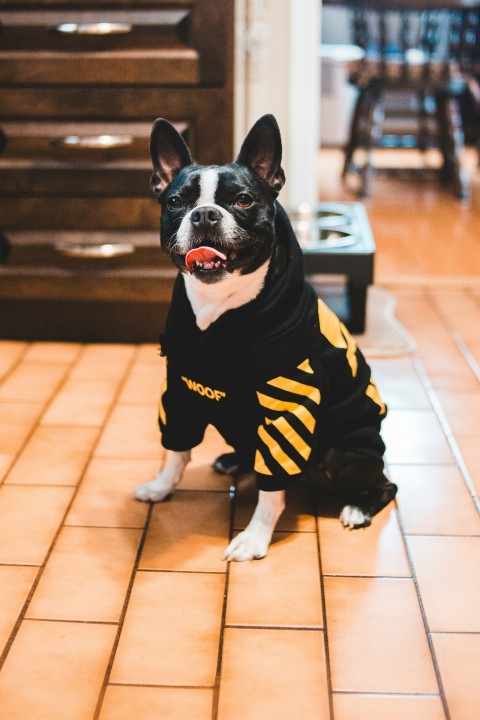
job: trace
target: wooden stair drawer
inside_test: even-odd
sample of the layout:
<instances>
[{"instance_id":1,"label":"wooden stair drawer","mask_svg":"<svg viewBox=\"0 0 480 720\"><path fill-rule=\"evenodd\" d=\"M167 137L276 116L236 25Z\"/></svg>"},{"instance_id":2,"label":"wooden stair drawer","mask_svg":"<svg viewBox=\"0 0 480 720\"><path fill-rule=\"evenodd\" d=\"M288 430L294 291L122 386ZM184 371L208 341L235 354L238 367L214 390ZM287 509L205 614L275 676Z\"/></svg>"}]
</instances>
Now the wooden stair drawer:
<instances>
[{"instance_id":1,"label":"wooden stair drawer","mask_svg":"<svg viewBox=\"0 0 480 720\"><path fill-rule=\"evenodd\" d=\"M58 231L52 232L14 232L4 235L9 245L9 253L4 252L0 267L0 297L13 299L26 298L58 299L58 287L62 288L62 296L70 300L88 299L105 301L109 299L128 300L168 301L176 271L170 260L161 249L157 233L108 232L87 233Z\"/></svg>"},{"instance_id":2,"label":"wooden stair drawer","mask_svg":"<svg viewBox=\"0 0 480 720\"><path fill-rule=\"evenodd\" d=\"M110 198L84 197L71 198L67 197L58 198L37 196L31 197L1 197L0 202L0 213L3 229L8 230L14 229L35 230L39 227L54 230L106 230L110 229L127 230L153 230L159 226L159 209L152 198L128 198L114 197Z\"/></svg>"},{"instance_id":3,"label":"wooden stair drawer","mask_svg":"<svg viewBox=\"0 0 480 720\"><path fill-rule=\"evenodd\" d=\"M0 14L2 29L0 63L0 82L23 84L74 85L106 84L113 85L144 83L148 74L163 85L193 85L199 83L199 54L185 42L182 27L188 16L188 9L137 11L127 9L114 11L102 9L55 12L50 10L26 12L2 10Z\"/></svg>"},{"instance_id":4,"label":"wooden stair drawer","mask_svg":"<svg viewBox=\"0 0 480 720\"><path fill-rule=\"evenodd\" d=\"M151 173L151 163L142 161L99 163L90 163L85 167L61 166L50 162L37 163L34 167L27 161L9 161L0 159L0 183L6 198L11 197L14 202L19 193L31 196L32 192L44 197L71 197L77 195L89 196L98 195L111 197L118 196L123 198L143 196L150 196L149 180Z\"/></svg>"},{"instance_id":5,"label":"wooden stair drawer","mask_svg":"<svg viewBox=\"0 0 480 720\"><path fill-rule=\"evenodd\" d=\"M0 126L5 137L5 146L0 159L16 159L70 163L107 162L126 160L142 160L149 163L149 139L152 122L120 122L116 121L92 122L79 120L63 121L35 121L0 122ZM187 123L174 123L180 133L185 134L188 127Z\"/></svg>"},{"instance_id":6,"label":"wooden stair drawer","mask_svg":"<svg viewBox=\"0 0 480 720\"><path fill-rule=\"evenodd\" d=\"M83 52L80 56L64 52L34 51L6 51L0 57L0 82L31 83L53 85L78 85L81 78L81 85L95 84L124 85L144 82L147 71L157 78L163 78L162 85L195 85L199 78L197 53L190 49L166 49L159 50L92 52Z\"/></svg>"}]
</instances>

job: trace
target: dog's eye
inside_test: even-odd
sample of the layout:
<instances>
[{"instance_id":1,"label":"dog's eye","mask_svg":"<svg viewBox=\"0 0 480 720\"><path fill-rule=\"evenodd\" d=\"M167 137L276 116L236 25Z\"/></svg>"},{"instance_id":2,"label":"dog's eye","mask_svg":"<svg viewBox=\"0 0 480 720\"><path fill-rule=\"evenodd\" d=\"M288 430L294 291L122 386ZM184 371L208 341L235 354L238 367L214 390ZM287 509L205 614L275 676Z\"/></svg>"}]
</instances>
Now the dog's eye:
<instances>
[{"instance_id":1,"label":"dog's eye","mask_svg":"<svg viewBox=\"0 0 480 720\"><path fill-rule=\"evenodd\" d=\"M177 210L183 207L183 203L180 197L178 196L171 196L167 201L167 207L171 210Z\"/></svg>"},{"instance_id":2,"label":"dog's eye","mask_svg":"<svg viewBox=\"0 0 480 720\"><path fill-rule=\"evenodd\" d=\"M239 207L242 208L247 208L251 206L254 202L254 200L251 195L244 193L240 193L236 198L235 204Z\"/></svg>"}]
</instances>

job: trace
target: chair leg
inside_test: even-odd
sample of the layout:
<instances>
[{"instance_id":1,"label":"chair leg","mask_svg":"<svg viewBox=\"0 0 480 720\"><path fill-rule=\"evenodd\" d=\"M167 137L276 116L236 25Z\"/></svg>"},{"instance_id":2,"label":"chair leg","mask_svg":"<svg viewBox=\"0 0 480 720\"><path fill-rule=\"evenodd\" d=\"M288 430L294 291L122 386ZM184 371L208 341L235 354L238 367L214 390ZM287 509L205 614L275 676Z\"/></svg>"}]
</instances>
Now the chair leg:
<instances>
[{"instance_id":1,"label":"chair leg","mask_svg":"<svg viewBox=\"0 0 480 720\"><path fill-rule=\"evenodd\" d=\"M355 106L349 139L345 149L345 157L342 176L344 180L349 171L357 173L360 177L360 187L358 193L362 198L368 196L373 169L372 160L372 153L373 149L381 137L383 125L384 114L380 88L377 83L372 83L362 90ZM357 165L352 161L355 151L361 148L365 149L365 162L361 165Z\"/></svg>"},{"instance_id":2,"label":"chair leg","mask_svg":"<svg viewBox=\"0 0 480 720\"><path fill-rule=\"evenodd\" d=\"M380 87L373 86L367 110L365 133L365 162L361 172L361 184L359 194L362 197L367 197L370 193L370 188L374 173L373 158L373 151L380 143L382 136L385 113L383 96Z\"/></svg>"},{"instance_id":3,"label":"chair leg","mask_svg":"<svg viewBox=\"0 0 480 720\"><path fill-rule=\"evenodd\" d=\"M344 179L351 168L355 151L361 144L361 126L366 107L368 95L368 88L362 88L360 92L354 107L350 128L349 138L344 151L345 155L342 173L342 178Z\"/></svg>"},{"instance_id":4,"label":"chair leg","mask_svg":"<svg viewBox=\"0 0 480 720\"><path fill-rule=\"evenodd\" d=\"M437 117L440 149L442 153L444 161L441 173L442 180L447 184L452 184L455 196L461 199L470 199L470 184L461 164L461 155L464 145L464 137L459 109L456 99L445 94L440 94L436 96L437 110Z\"/></svg>"},{"instance_id":5,"label":"chair leg","mask_svg":"<svg viewBox=\"0 0 480 720\"><path fill-rule=\"evenodd\" d=\"M427 103L428 99L425 90L421 90L416 93L418 104L419 102L417 115L418 123L418 136L417 145L420 151L424 153L428 146L428 120Z\"/></svg>"}]
</instances>

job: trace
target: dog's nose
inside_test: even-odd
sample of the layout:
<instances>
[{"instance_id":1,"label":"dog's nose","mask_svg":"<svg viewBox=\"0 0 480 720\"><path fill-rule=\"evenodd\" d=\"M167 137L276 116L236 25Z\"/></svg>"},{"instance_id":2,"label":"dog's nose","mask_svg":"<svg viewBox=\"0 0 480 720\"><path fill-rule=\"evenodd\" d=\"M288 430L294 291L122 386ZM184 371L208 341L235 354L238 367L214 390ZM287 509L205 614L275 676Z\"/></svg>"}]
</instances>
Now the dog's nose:
<instances>
[{"instance_id":1,"label":"dog's nose","mask_svg":"<svg viewBox=\"0 0 480 720\"><path fill-rule=\"evenodd\" d=\"M221 220L222 216L221 212L216 208L212 206L203 206L194 210L191 215L191 223L197 228L203 228L208 229L213 227Z\"/></svg>"}]
</instances>

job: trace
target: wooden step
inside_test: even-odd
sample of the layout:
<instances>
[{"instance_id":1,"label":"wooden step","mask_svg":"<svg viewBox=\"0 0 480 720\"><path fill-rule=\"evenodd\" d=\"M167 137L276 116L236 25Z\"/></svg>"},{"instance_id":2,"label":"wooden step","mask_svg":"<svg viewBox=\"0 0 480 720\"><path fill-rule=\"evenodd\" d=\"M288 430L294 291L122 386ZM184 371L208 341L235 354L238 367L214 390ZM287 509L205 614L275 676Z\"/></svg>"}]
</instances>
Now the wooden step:
<instances>
[{"instance_id":1,"label":"wooden step","mask_svg":"<svg viewBox=\"0 0 480 720\"><path fill-rule=\"evenodd\" d=\"M106 84L110 85L148 84L153 82L164 85L196 85L199 81L199 64L198 53L191 48L147 50L71 53L40 51L5 51L0 54L0 82L5 83L24 84L71 85Z\"/></svg>"}]
</instances>

